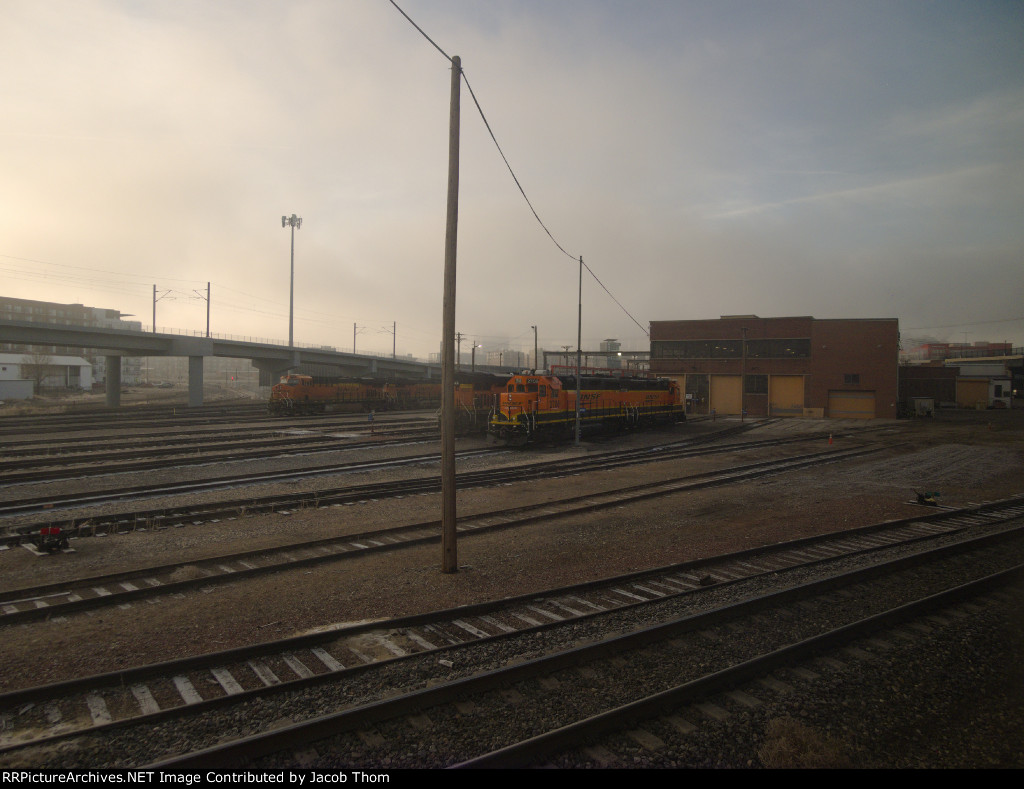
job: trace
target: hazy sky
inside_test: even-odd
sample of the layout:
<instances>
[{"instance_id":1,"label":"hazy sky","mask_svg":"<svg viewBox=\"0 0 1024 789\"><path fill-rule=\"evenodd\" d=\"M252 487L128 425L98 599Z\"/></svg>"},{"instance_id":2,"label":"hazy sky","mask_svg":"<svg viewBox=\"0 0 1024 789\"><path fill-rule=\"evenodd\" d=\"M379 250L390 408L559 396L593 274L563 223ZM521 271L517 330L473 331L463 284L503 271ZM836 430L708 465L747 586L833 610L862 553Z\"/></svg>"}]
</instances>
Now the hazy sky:
<instances>
[{"instance_id":1,"label":"hazy sky","mask_svg":"<svg viewBox=\"0 0 1024 789\"><path fill-rule=\"evenodd\" d=\"M576 346L579 255L625 309L621 309L586 272L583 285L583 346L616 337L626 349L645 349L650 320L713 318L726 314L899 319L904 337L1024 342L1024 6L1021 2L704 0L398 0L398 4L448 55L459 55L467 78L515 174L560 251L526 205L463 83L456 331L485 347L532 348L534 324L542 347ZM158 286L157 326L204 331L206 282L212 282L211 328L214 333L287 340L290 239L281 215L304 218L295 240L295 341L350 349L358 325L357 351L391 351L393 322L398 353L424 356L440 348L451 64L386 0L37 0L0 3L0 141L0 295L116 308L152 325L153 285Z\"/></svg>"}]
</instances>

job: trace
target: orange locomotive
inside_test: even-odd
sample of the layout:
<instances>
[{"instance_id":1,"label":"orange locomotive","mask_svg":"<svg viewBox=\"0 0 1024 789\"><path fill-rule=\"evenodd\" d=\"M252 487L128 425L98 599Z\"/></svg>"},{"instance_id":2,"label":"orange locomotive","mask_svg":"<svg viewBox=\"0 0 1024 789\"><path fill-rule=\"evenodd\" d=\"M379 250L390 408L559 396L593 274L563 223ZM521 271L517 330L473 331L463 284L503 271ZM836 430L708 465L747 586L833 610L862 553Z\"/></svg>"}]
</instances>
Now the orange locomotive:
<instances>
[{"instance_id":1,"label":"orange locomotive","mask_svg":"<svg viewBox=\"0 0 1024 789\"><path fill-rule=\"evenodd\" d=\"M300 374L287 374L272 388L267 408L271 414L282 416L336 412L400 410L439 408L441 400L441 383L436 380L387 381L375 379L322 379ZM460 433L482 432L486 429L488 417L493 406L494 395L505 390L507 375L459 371L455 375L456 430Z\"/></svg>"},{"instance_id":2,"label":"orange locomotive","mask_svg":"<svg viewBox=\"0 0 1024 789\"><path fill-rule=\"evenodd\" d=\"M465 435L473 433L483 434L488 428L488 420L492 414L497 396L505 391L508 378L507 374L498 375L490 373L465 372L457 371L455 375L455 430L457 435Z\"/></svg>"},{"instance_id":3,"label":"orange locomotive","mask_svg":"<svg viewBox=\"0 0 1024 789\"><path fill-rule=\"evenodd\" d=\"M574 367L552 368L552 372L540 371L515 375L508 381L505 391L498 396L488 430L489 440L512 445L522 445L532 441L566 439L574 434L576 422L576 380ZM686 421L678 384L670 379L626 375L624 371L583 368L580 377L580 431L592 432L597 429L622 429Z\"/></svg>"},{"instance_id":4,"label":"orange locomotive","mask_svg":"<svg viewBox=\"0 0 1024 789\"><path fill-rule=\"evenodd\" d=\"M289 374L281 377L280 382L272 387L267 410L273 415L294 415L314 413L380 410L398 407L395 393L390 391L386 382L370 379L320 379L300 374ZM436 398L439 403L439 387Z\"/></svg>"}]
</instances>

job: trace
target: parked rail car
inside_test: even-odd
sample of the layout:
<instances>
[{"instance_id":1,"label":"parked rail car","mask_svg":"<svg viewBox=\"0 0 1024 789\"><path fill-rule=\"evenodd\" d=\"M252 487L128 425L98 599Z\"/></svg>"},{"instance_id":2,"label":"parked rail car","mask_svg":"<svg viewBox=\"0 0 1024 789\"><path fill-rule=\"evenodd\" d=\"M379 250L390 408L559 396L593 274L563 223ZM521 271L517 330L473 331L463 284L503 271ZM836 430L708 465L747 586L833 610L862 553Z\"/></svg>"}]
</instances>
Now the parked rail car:
<instances>
[{"instance_id":1,"label":"parked rail car","mask_svg":"<svg viewBox=\"0 0 1024 789\"><path fill-rule=\"evenodd\" d=\"M459 371L455 376L455 430L457 435L465 435L475 433L484 434L488 428L488 423L494 409L496 396L505 391L508 379L507 374L478 373L474 372L467 373Z\"/></svg>"},{"instance_id":2,"label":"parked rail car","mask_svg":"<svg viewBox=\"0 0 1024 789\"><path fill-rule=\"evenodd\" d=\"M378 410L387 410L389 400L382 382L370 379L325 379L299 374L289 374L281 377L280 382L272 387L267 410L273 415L295 415L321 413L332 411L344 412Z\"/></svg>"},{"instance_id":3,"label":"parked rail car","mask_svg":"<svg viewBox=\"0 0 1024 789\"><path fill-rule=\"evenodd\" d=\"M388 381L373 379L322 379L300 374L290 374L282 377L280 382L272 388L268 406L269 412L274 415L297 415L333 412L439 409L441 402L441 383L437 381L412 380ZM494 394L505 389L507 375L498 376L489 373L457 372L456 377L455 402L456 406L456 430L461 434L486 431L488 418L494 402Z\"/></svg>"},{"instance_id":4,"label":"parked rail car","mask_svg":"<svg viewBox=\"0 0 1024 789\"><path fill-rule=\"evenodd\" d=\"M489 441L511 445L524 445L530 442L567 439L574 434L576 422L576 372L570 368L559 368L573 374L556 374L544 371L513 376L499 395L488 428ZM580 374L580 418L581 432L593 433L599 430L617 430L671 424L686 420L678 384L670 379L629 375L613 370L589 370Z\"/></svg>"}]
</instances>

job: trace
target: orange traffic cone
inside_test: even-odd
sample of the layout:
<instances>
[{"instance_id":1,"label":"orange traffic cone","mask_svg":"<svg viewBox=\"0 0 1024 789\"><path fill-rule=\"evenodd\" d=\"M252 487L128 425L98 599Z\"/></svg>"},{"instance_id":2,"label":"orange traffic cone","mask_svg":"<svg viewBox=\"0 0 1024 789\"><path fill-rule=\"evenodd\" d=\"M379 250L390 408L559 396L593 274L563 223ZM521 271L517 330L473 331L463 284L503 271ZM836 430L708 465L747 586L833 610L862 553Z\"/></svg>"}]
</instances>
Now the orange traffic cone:
<instances>
[{"instance_id":1,"label":"orange traffic cone","mask_svg":"<svg viewBox=\"0 0 1024 789\"><path fill-rule=\"evenodd\" d=\"M831 445L833 444L833 439L832 434L829 435L828 444Z\"/></svg>"}]
</instances>

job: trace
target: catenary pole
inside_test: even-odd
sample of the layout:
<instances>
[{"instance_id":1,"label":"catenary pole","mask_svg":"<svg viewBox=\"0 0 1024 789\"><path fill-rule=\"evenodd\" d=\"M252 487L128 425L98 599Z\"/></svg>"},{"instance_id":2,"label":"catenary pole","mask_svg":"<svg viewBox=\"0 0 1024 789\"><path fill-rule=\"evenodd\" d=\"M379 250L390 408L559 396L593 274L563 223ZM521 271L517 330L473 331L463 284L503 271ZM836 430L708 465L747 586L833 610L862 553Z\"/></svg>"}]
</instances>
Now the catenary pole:
<instances>
[{"instance_id":1,"label":"catenary pole","mask_svg":"<svg viewBox=\"0 0 1024 789\"><path fill-rule=\"evenodd\" d=\"M442 507L442 573L457 573L458 567L456 521L456 494L454 417L455 369L453 354L455 347L456 261L458 209L461 60L459 56L452 56L451 83L447 209L443 302L441 439Z\"/></svg>"}]
</instances>

